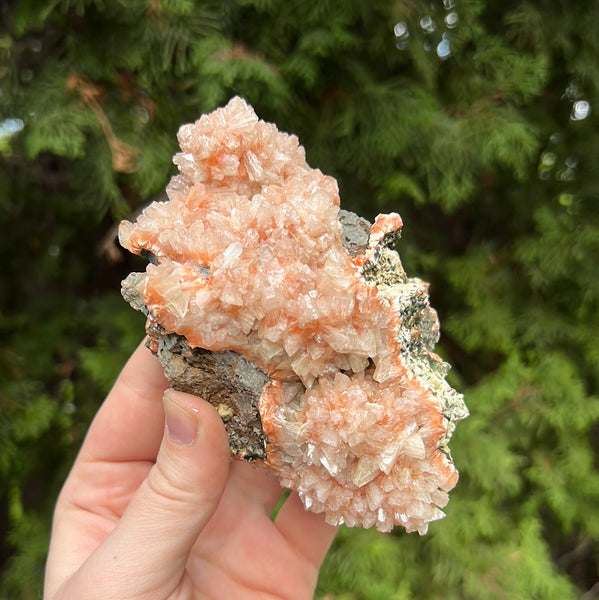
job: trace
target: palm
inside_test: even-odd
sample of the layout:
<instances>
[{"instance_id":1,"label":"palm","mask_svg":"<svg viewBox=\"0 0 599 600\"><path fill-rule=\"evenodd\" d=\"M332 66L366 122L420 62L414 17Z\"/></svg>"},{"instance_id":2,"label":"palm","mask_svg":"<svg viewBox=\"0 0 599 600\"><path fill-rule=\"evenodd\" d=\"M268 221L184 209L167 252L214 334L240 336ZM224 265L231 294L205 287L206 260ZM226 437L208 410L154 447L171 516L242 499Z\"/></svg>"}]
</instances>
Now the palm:
<instances>
[{"instance_id":1,"label":"palm","mask_svg":"<svg viewBox=\"0 0 599 600\"><path fill-rule=\"evenodd\" d=\"M232 472L222 503L193 547L180 588L190 598L243 598L249 600L264 598L287 600L308 597L318 573L319 559L314 560L302 555L281 532L276 523L271 520L270 515L282 492L281 487L263 471L246 464L232 464ZM94 512L82 512L78 530L91 532L85 546L94 548L100 545L113 529L142 481L146 477L151 465L138 463L124 464L105 465L107 474L111 470L117 479L128 484L112 497L106 496L106 488L98 489ZM302 511L297 498L292 497L287 501ZM84 554L79 557L81 563L88 557ZM243 494L253 488L254 494Z\"/></svg>"},{"instance_id":2,"label":"palm","mask_svg":"<svg viewBox=\"0 0 599 600\"><path fill-rule=\"evenodd\" d=\"M242 598L250 600L264 598L292 600L308 597L315 583L321 558L315 560L303 554L300 549L285 536L269 516L275 495L281 496L281 489L276 490L276 482L269 481L264 473L255 471L248 465L238 464L233 477L253 479L257 476L262 490L266 492L262 497L233 497L225 500L194 546L187 571L197 597L202 598L204 593L211 598ZM287 501L293 504L300 502L292 497ZM286 518L284 512L281 518Z\"/></svg>"}]
</instances>

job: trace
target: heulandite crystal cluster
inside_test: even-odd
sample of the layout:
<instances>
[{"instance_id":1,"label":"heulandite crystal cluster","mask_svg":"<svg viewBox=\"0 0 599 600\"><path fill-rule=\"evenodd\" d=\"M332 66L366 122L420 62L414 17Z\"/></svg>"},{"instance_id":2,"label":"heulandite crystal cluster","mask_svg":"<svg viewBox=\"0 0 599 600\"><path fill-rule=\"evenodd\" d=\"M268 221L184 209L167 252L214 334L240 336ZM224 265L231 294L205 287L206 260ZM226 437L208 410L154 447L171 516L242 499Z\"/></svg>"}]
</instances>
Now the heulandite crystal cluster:
<instances>
[{"instance_id":1,"label":"heulandite crystal cluster","mask_svg":"<svg viewBox=\"0 0 599 600\"><path fill-rule=\"evenodd\" d=\"M180 170L167 187L168 201L152 203L134 223L122 222L119 234L122 246L149 259L146 273L132 273L123 283L123 296L137 309L146 313L150 347L158 354L172 387L202 396L215 405L227 427L232 454L271 468L283 486L297 491L307 509L324 514L329 523L391 530L396 524L424 534L430 521L438 519L459 476L446 447L456 422L468 415L462 397L444 380L449 367L432 351L439 335L437 315L429 305L426 283L406 276L393 245L403 224L398 214L379 215L373 224L341 209L335 180L308 166L299 140L258 119L251 106L235 97L226 106L178 130L181 151L173 160Z\"/></svg>"}]
</instances>

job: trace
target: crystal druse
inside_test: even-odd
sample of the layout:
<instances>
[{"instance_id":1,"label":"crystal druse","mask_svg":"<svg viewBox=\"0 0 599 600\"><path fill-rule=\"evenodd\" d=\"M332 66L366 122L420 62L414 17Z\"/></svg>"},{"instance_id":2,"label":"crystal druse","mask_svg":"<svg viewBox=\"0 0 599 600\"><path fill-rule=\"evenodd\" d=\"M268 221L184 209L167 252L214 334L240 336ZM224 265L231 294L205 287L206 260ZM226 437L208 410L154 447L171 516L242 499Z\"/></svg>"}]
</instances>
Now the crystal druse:
<instances>
[{"instance_id":1,"label":"crystal druse","mask_svg":"<svg viewBox=\"0 0 599 600\"><path fill-rule=\"evenodd\" d=\"M406 276L393 245L403 224L398 214L379 215L373 224L340 209L336 180L308 166L297 137L279 132L275 126L261 121L247 102L235 97L226 106L180 128L178 138L182 151L173 158L180 171L167 186L168 201L150 204L134 223L123 221L119 233L122 246L149 259L146 273L132 273L123 283L123 296L137 309L146 313L150 348L158 354L172 387L202 396L215 405L227 428L233 455L272 469L282 486L296 490L308 510L324 514L329 523L391 530L396 525L425 534L430 521L438 519L459 476L446 447L457 421L468 415L462 397L444 380L449 367L432 351L440 333L436 314L429 304L426 282Z\"/></svg>"}]
</instances>

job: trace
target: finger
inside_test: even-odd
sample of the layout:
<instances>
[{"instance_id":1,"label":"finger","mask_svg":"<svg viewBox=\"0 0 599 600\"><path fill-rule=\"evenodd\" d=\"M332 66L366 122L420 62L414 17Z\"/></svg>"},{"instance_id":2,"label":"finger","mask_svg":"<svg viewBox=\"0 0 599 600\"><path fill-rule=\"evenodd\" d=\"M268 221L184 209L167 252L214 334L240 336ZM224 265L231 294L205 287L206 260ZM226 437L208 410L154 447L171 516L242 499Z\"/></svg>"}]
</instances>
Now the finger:
<instances>
[{"instance_id":1,"label":"finger","mask_svg":"<svg viewBox=\"0 0 599 600\"><path fill-rule=\"evenodd\" d=\"M158 360L142 342L129 359L91 425L80 453L79 460L115 462L132 461L153 461L156 456L163 433L163 420L162 395L168 385Z\"/></svg>"},{"instance_id":2,"label":"finger","mask_svg":"<svg viewBox=\"0 0 599 600\"><path fill-rule=\"evenodd\" d=\"M281 508L275 520L275 525L297 552L319 568L337 532L338 528L325 523L324 515L310 512L306 510L296 492L292 492Z\"/></svg>"},{"instance_id":3,"label":"finger","mask_svg":"<svg viewBox=\"0 0 599 600\"><path fill-rule=\"evenodd\" d=\"M89 599L114 597L114 590L118 590L118 598L134 597L138 600L146 598L167 597L174 592L182 577L189 552L204 527L215 511L227 481L230 459L228 440L220 417L211 405L193 396L170 390L165 394L166 429L156 462L113 531L71 579L68 584L68 597ZM93 592L91 596L89 581L94 581Z\"/></svg>"},{"instance_id":4,"label":"finger","mask_svg":"<svg viewBox=\"0 0 599 600\"><path fill-rule=\"evenodd\" d=\"M110 533L131 499L132 495L146 477L156 458L162 437L164 414L161 400L163 391L167 385L159 363L142 341L127 363L95 418L57 502L53 524L52 544L46 571L46 589L56 589L59 583L67 579Z\"/></svg>"}]
</instances>

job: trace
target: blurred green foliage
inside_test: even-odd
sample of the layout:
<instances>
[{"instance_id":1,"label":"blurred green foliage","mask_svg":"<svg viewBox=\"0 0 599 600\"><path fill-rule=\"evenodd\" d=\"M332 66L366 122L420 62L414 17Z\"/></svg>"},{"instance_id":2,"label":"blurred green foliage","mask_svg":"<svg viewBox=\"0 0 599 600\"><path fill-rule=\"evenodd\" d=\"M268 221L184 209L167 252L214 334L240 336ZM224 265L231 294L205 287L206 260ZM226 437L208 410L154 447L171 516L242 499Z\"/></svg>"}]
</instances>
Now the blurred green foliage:
<instances>
[{"instance_id":1,"label":"blurred green foliage","mask_svg":"<svg viewBox=\"0 0 599 600\"><path fill-rule=\"evenodd\" d=\"M301 137L310 163L339 180L343 205L370 218L380 211L400 211L406 227L399 249L409 274L430 280L433 303L440 313L443 334L441 352L454 366L451 382L465 394L472 416L459 426L451 447L462 477L443 519L425 536L342 529L325 563L316 596L325 600L492 599L563 599L599 597L599 396L599 276L599 143L599 5L595 2L468 0L323 0L311 3L294 0L6 0L0 8L0 374L0 598L39 598L53 502L94 412L143 330L143 321L119 298L119 280L139 265L115 246L113 225L161 193L172 173L177 127L239 94L248 99L260 116Z\"/></svg>"}]
</instances>

